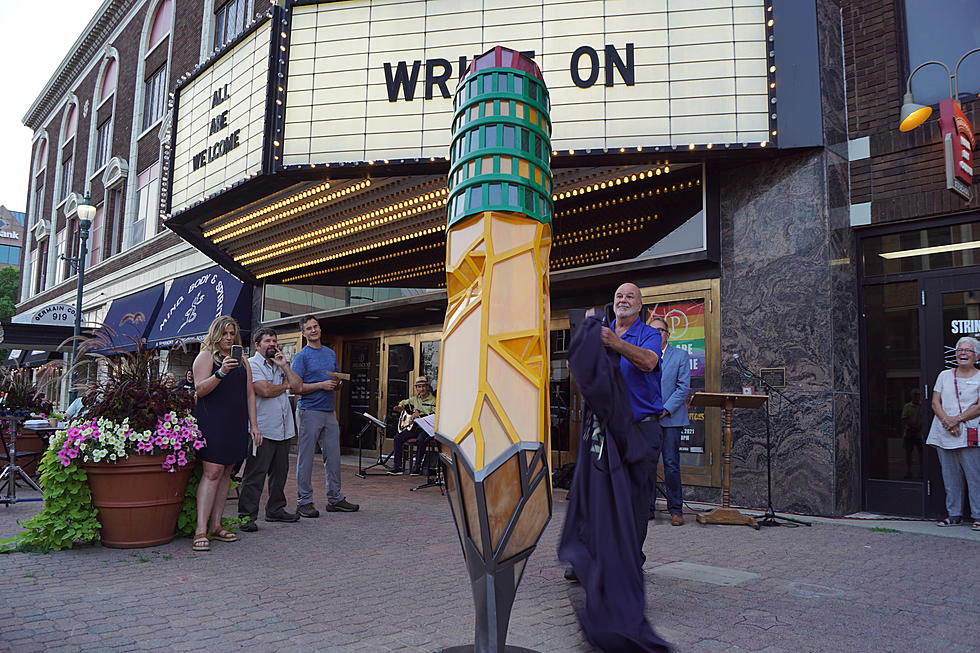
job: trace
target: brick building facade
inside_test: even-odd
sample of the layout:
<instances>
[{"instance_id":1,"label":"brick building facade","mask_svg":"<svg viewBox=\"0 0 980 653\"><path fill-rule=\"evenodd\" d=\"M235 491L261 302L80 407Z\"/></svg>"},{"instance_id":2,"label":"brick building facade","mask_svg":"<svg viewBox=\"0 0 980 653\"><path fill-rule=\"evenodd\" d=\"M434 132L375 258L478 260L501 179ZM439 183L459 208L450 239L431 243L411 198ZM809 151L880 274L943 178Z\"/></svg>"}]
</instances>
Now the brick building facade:
<instances>
[{"instance_id":1,"label":"brick building facade","mask_svg":"<svg viewBox=\"0 0 980 653\"><path fill-rule=\"evenodd\" d=\"M169 128L168 97L177 80L229 39L270 6L268 0L119 0L103 4L23 119L34 132L21 301L17 310L22 313L49 303L74 300L75 273L60 257L78 254L77 201L87 193L98 208L88 244L84 316L98 322L111 300L169 278L213 264L164 227L159 209L160 161Z\"/></svg>"}]
</instances>

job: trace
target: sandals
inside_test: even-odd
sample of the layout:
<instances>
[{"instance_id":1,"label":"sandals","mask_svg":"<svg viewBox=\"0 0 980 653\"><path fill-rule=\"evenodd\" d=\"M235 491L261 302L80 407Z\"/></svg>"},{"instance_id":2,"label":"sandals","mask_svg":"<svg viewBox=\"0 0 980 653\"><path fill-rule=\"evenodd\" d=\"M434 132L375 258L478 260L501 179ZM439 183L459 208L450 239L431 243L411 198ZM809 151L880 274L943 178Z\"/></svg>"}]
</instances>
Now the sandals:
<instances>
[{"instance_id":1,"label":"sandals","mask_svg":"<svg viewBox=\"0 0 980 653\"><path fill-rule=\"evenodd\" d=\"M940 527L945 527L956 526L961 524L962 518L960 517L948 517L936 523Z\"/></svg>"},{"instance_id":2,"label":"sandals","mask_svg":"<svg viewBox=\"0 0 980 653\"><path fill-rule=\"evenodd\" d=\"M239 536L235 533L229 531L223 528L211 532L210 538L221 542L235 542L239 540Z\"/></svg>"},{"instance_id":3,"label":"sandals","mask_svg":"<svg viewBox=\"0 0 980 653\"><path fill-rule=\"evenodd\" d=\"M210 551L210 541L208 537L205 533L198 533L193 540L192 550L196 552L206 552Z\"/></svg>"}]
</instances>

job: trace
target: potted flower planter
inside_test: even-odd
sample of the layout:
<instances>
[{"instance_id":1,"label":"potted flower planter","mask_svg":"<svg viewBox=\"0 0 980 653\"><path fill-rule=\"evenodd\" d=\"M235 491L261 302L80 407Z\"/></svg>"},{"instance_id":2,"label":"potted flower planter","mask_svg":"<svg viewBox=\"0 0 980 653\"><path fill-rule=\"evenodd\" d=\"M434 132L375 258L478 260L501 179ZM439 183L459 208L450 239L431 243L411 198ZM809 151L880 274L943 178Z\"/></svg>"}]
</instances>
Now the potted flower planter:
<instances>
[{"instance_id":1,"label":"potted flower planter","mask_svg":"<svg viewBox=\"0 0 980 653\"><path fill-rule=\"evenodd\" d=\"M177 518L191 471L190 464L171 473L162 468L166 455L132 455L113 462L81 463L87 474L92 496L92 502L97 511L101 529L101 544L113 548L139 548L165 544L174 538Z\"/></svg>"}]
</instances>

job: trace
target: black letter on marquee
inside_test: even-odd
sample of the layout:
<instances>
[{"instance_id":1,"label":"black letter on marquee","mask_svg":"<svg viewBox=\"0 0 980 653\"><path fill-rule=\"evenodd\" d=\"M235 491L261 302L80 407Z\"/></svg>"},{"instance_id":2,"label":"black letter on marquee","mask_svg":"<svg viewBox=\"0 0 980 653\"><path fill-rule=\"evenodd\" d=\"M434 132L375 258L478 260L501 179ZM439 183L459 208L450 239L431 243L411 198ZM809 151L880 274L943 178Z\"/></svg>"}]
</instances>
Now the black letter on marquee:
<instances>
[{"instance_id":1,"label":"black letter on marquee","mask_svg":"<svg viewBox=\"0 0 980 653\"><path fill-rule=\"evenodd\" d=\"M570 71L572 79L576 86L580 88L588 88L594 85L598 78L599 74L599 58L595 49L588 46L581 46L573 52L570 62ZM588 77L584 79L580 76L579 69L579 61L582 55L588 55L591 63L591 70Z\"/></svg>"},{"instance_id":2,"label":"black letter on marquee","mask_svg":"<svg viewBox=\"0 0 980 653\"><path fill-rule=\"evenodd\" d=\"M392 76L392 68L390 63L384 63L384 70L386 79L387 91L389 102L394 102L398 101L399 87L403 90L406 102L414 99L415 90L421 65L421 61L417 60L413 62L411 75L409 75L407 68L407 64L404 60L397 63L395 74Z\"/></svg>"},{"instance_id":3,"label":"black letter on marquee","mask_svg":"<svg viewBox=\"0 0 980 653\"><path fill-rule=\"evenodd\" d=\"M431 100L433 96L433 86L438 85L443 98L450 98L451 95L445 82L450 78L452 71L450 62L444 58L426 59L425 84L425 99ZM434 75L434 70L440 66L442 70L438 75Z\"/></svg>"},{"instance_id":4,"label":"black letter on marquee","mask_svg":"<svg viewBox=\"0 0 980 653\"><path fill-rule=\"evenodd\" d=\"M627 56L625 65L614 46L609 44L605 45L605 86L610 87L614 86L613 77L613 69L614 65L619 72L627 86L635 86L634 43L626 43Z\"/></svg>"}]
</instances>

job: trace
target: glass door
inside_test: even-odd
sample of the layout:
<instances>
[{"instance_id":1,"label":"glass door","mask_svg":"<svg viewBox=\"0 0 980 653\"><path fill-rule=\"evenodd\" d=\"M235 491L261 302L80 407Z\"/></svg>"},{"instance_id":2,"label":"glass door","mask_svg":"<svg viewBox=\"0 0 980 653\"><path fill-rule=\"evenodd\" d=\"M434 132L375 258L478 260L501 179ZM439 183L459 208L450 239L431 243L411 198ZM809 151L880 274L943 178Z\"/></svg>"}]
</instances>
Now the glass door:
<instances>
[{"instance_id":1,"label":"glass door","mask_svg":"<svg viewBox=\"0 0 980 653\"><path fill-rule=\"evenodd\" d=\"M931 400L933 385L940 371L955 366L954 353L956 342L964 336L980 337L980 273L970 273L945 276L923 281L925 301L925 325L923 343L923 389L925 396L922 425L923 441L932 421ZM945 490L937 457L931 447L926 447L925 457L931 464L927 464L926 488L927 492L926 505L928 516L940 517L945 515Z\"/></svg>"},{"instance_id":2,"label":"glass door","mask_svg":"<svg viewBox=\"0 0 980 653\"><path fill-rule=\"evenodd\" d=\"M918 280L864 286L865 345L863 349L865 374L864 431L865 445L863 449L865 509L875 513L921 515L924 509L924 455L922 439L924 397L921 377L920 330L920 313L921 295Z\"/></svg>"}]
</instances>

